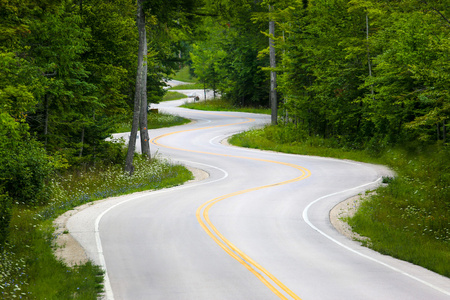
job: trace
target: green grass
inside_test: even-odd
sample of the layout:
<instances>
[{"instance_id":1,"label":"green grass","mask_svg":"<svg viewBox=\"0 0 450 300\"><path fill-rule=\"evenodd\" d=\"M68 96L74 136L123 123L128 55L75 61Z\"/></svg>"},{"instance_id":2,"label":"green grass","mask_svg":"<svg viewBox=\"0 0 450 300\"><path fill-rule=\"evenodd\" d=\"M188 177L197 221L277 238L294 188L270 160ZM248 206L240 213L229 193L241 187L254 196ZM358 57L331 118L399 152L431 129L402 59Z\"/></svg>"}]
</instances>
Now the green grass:
<instances>
[{"instance_id":1,"label":"green grass","mask_svg":"<svg viewBox=\"0 0 450 300\"><path fill-rule=\"evenodd\" d=\"M148 129L155 129L174 126L182 125L190 122L190 120L183 118L179 116L162 113L155 113L151 112L147 114L148 122ZM115 133L131 132L131 121L128 122L124 122L116 124Z\"/></svg>"},{"instance_id":2,"label":"green grass","mask_svg":"<svg viewBox=\"0 0 450 300\"><path fill-rule=\"evenodd\" d=\"M191 90L197 89L202 90L204 89L204 85L200 83L189 83L191 84L186 84L175 86L169 89L170 90Z\"/></svg>"},{"instance_id":3,"label":"green grass","mask_svg":"<svg viewBox=\"0 0 450 300\"><path fill-rule=\"evenodd\" d=\"M339 148L334 141L317 138L297 137L289 129L269 126L263 129L254 130L236 135L230 139L230 143L239 146L299 154L321 156L355 160L364 162L384 164L395 170L398 176L394 178L385 178L386 185L377 189L375 194L364 201L354 217L348 220L354 231L370 239L365 245L377 251L424 267L450 278L450 150L448 146L437 145L426 147L417 147L397 149L388 149L374 157L370 152Z\"/></svg>"},{"instance_id":4,"label":"green grass","mask_svg":"<svg viewBox=\"0 0 450 300\"><path fill-rule=\"evenodd\" d=\"M174 165L167 161L158 159L149 161L138 155L134 158L135 172L132 177L125 173L121 166L115 165L73 170L69 173L55 177L50 183L53 195L47 204L33 207L16 205L10 225L9 242L0 253L1 258L0 269L0 294L3 299L23 298L42 299L97 299L98 293L102 291L103 273L99 267L88 263L71 268L56 259L53 254L55 237L52 222L59 215L77 206L99 199L146 190L159 189L179 185L192 178L192 174L186 169L179 165Z\"/></svg>"},{"instance_id":5,"label":"green grass","mask_svg":"<svg viewBox=\"0 0 450 300\"><path fill-rule=\"evenodd\" d=\"M168 101L177 100L181 99L188 98L186 95L178 92L174 92L168 91L164 96L162 100L163 101Z\"/></svg>"},{"instance_id":6,"label":"green grass","mask_svg":"<svg viewBox=\"0 0 450 300\"><path fill-rule=\"evenodd\" d=\"M219 99L184 104L182 107L187 108L208 111L236 111L252 113L270 114L270 109L263 108L241 107L237 107L232 104L228 101L219 98Z\"/></svg>"},{"instance_id":7,"label":"green grass","mask_svg":"<svg viewBox=\"0 0 450 300\"><path fill-rule=\"evenodd\" d=\"M193 83L196 82L196 78L191 76L189 66L184 66L183 68L178 71L175 75L171 76L171 80L172 79L180 81Z\"/></svg>"}]
</instances>

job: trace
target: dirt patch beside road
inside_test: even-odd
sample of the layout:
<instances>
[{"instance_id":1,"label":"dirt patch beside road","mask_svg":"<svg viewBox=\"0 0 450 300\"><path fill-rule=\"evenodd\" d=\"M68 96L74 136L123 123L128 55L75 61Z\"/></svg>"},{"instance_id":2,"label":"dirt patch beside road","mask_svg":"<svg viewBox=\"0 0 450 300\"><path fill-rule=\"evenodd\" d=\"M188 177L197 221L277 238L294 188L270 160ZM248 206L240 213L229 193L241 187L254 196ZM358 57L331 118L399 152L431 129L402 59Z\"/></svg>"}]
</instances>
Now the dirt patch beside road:
<instances>
[{"instance_id":1,"label":"dirt patch beside road","mask_svg":"<svg viewBox=\"0 0 450 300\"><path fill-rule=\"evenodd\" d=\"M357 233L353 232L349 224L342 219L349 217L353 217L360 205L364 200L364 196L357 195L339 203L331 210L329 216L331 224L335 227L337 231L348 238L353 240L358 241L368 240L368 238L362 236Z\"/></svg>"}]
</instances>

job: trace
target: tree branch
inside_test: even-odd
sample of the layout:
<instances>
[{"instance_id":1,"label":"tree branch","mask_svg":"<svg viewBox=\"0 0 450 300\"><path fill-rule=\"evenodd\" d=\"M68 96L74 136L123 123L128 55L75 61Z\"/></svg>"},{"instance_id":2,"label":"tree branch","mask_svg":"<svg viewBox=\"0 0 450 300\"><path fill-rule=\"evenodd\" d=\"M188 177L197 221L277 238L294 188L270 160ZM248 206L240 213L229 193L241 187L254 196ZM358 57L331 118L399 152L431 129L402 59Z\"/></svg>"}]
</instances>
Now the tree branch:
<instances>
[{"instance_id":1,"label":"tree branch","mask_svg":"<svg viewBox=\"0 0 450 300\"><path fill-rule=\"evenodd\" d=\"M449 25L446 25L450 27L450 21L450 20L445 17L439 10L434 7L431 6L432 11L433 10L443 18L441 19L444 19ZM429 5L428 2L429 1L423 0L421 2L427 5Z\"/></svg>"}]
</instances>

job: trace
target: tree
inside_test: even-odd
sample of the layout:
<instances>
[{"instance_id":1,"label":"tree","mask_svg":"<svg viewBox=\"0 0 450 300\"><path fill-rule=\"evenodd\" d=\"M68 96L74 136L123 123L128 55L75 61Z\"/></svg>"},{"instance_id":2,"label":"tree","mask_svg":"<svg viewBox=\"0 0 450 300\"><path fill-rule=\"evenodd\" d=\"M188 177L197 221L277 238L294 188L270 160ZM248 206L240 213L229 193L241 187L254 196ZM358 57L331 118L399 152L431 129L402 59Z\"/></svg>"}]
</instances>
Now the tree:
<instances>
[{"instance_id":1,"label":"tree","mask_svg":"<svg viewBox=\"0 0 450 300\"><path fill-rule=\"evenodd\" d=\"M269 106L269 74L261 68L268 66L269 62L267 57L258 58L259 50L267 47L267 39L259 33L267 28L267 18L263 21L252 22L252 17L255 12L263 12L263 8L258 1L242 1L234 2L224 1L207 2L207 8L211 16L205 18L205 24L199 29L207 36L194 44L196 48L193 53L196 58L196 62L193 67L196 72L214 80L205 80L209 88L217 87L223 99L227 100L238 106Z\"/></svg>"},{"instance_id":2,"label":"tree","mask_svg":"<svg viewBox=\"0 0 450 300\"><path fill-rule=\"evenodd\" d=\"M139 35L138 65L136 79L136 85L134 103L134 108L132 126L129 142L127 155L126 159L125 170L131 174L134 172L134 168L132 164L135 150L136 136L138 130L138 126L140 126L142 153L150 159L150 155L149 140L147 126L147 117L146 119L147 111L147 64L146 60L147 54L147 45L145 17L142 0L137 0L137 7L136 24L138 29Z\"/></svg>"},{"instance_id":3,"label":"tree","mask_svg":"<svg viewBox=\"0 0 450 300\"><path fill-rule=\"evenodd\" d=\"M195 9L195 1L189 0L179 0L171 2L169 6L165 1L155 1L137 0L136 26L137 26L139 35L138 66L136 80L132 128L129 143L125 166L125 170L131 174L133 173L133 159L135 148L137 130L139 125L141 138L141 145L142 153L150 159L150 154L149 139L147 125L147 90L148 66L151 58L158 56L158 50L152 49L150 57L148 51L146 26L156 26L163 23L165 28L169 28L172 26L179 26L181 20L188 20L186 11ZM151 22L146 23L146 15ZM155 42L151 38L149 42ZM159 86L157 83L152 86ZM154 32L150 32L152 36Z\"/></svg>"},{"instance_id":4,"label":"tree","mask_svg":"<svg viewBox=\"0 0 450 300\"><path fill-rule=\"evenodd\" d=\"M271 121L272 125L277 125L277 116L278 116L277 112L278 108L277 97L277 74L275 70L276 66L276 62L274 42L273 38L275 35L275 21L271 19L269 22L269 32L270 38L269 36L270 66L271 69L270 74L270 91L271 113ZM269 4L269 12L273 12L273 6Z\"/></svg>"}]
</instances>

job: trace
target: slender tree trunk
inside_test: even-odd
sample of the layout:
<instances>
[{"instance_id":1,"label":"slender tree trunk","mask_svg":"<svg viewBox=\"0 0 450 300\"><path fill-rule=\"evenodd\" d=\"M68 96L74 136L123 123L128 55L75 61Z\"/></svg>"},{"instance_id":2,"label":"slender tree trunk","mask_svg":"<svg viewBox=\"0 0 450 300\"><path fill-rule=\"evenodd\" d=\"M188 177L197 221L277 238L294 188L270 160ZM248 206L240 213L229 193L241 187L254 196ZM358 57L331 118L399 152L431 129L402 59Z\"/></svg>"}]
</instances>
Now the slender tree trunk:
<instances>
[{"instance_id":1,"label":"slender tree trunk","mask_svg":"<svg viewBox=\"0 0 450 300\"><path fill-rule=\"evenodd\" d=\"M143 43L145 40L142 33L143 33L145 37L145 19L142 4L142 0L137 0L137 17L136 21L139 33L138 66L136 80L136 84L134 101L134 105L132 125L129 141L127 154L126 159L125 167L125 171L130 173L131 176L134 171L133 161L136 145L136 138L138 130L139 124L140 115L141 107L141 99L143 94L142 90L146 88L142 79L144 70L144 56L144 52L145 48ZM142 26L144 27L144 31L142 32Z\"/></svg>"},{"instance_id":2,"label":"slender tree trunk","mask_svg":"<svg viewBox=\"0 0 450 300\"><path fill-rule=\"evenodd\" d=\"M204 99L206 103L206 95L207 97L206 88L206 80L203 81L204 89Z\"/></svg>"},{"instance_id":3,"label":"slender tree trunk","mask_svg":"<svg viewBox=\"0 0 450 300\"><path fill-rule=\"evenodd\" d=\"M140 110L140 125L141 147L141 151L149 160L151 157L148 132L147 125L148 127L147 116L148 107L147 100L147 75L148 69L147 54L148 50L147 47L147 43L145 23L145 14L143 8L143 0L138 0L138 10L137 25L139 33L139 52L138 56L139 64L138 68L137 81L140 81L140 90L136 91L136 95L139 91L140 97L140 101L141 105Z\"/></svg>"},{"instance_id":4,"label":"slender tree trunk","mask_svg":"<svg viewBox=\"0 0 450 300\"><path fill-rule=\"evenodd\" d=\"M81 158L83 153L84 142L85 132L85 128L83 127L81 135L81 145L79 154L79 158Z\"/></svg>"},{"instance_id":5,"label":"slender tree trunk","mask_svg":"<svg viewBox=\"0 0 450 300\"><path fill-rule=\"evenodd\" d=\"M276 87L277 89L277 74L273 69L270 74L270 92L271 114L271 122L273 126L277 124L277 95ZM275 23L272 19L269 22L269 33L271 37L269 38L270 60L270 67L275 70L276 67L276 61L274 43L272 36L275 36ZM273 12L273 6L269 5L269 12Z\"/></svg>"},{"instance_id":6,"label":"slender tree trunk","mask_svg":"<svg viewBox=\"0 0 450 300\"><path fill-rule=\"evenodd\" d=\"M370 55L369 36L369 24L368 13L366 13L366 35L367 49L368 65L369 73L369 77L372 78L372 69ZM371 88L371 93L373 99L374 97L374 88L372 83Z\"/></svg>"},{"instance_id":7,"label":"slender tree trunk","mask_svg":"<svg viewBox=\"0 0 450 300\"><path fill-rule=\"evenodd\" d=\"M447 131L446 128L446 120L443 120L443 141L445 145L446 142Z\"/></svg>"},{"instance_id":8,"label":"slender tree trunk","mask_svg":"<svg viewBox=\"0 0 450 300\"><path fill-rule=\"evenodd\" d=\"M441 140L440 139L440 122L437 122L436 127L437 141Z\"/></svg>"},{"instance_id":9,"label":"slender tree trunk","mask_svg":"<svg viewBox=\"0 0 450 300\"><path fill-rule=\"evenodd\" d=\"M47 93L44 97L44 104L45 108L44 115L44 132L45 146L47 146L48 140L48 132L49 114L49 102L48 95Z\"/></svg>"}]
</instances>

